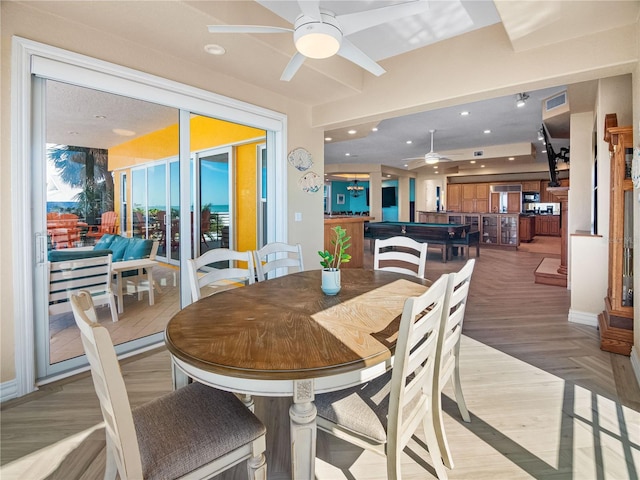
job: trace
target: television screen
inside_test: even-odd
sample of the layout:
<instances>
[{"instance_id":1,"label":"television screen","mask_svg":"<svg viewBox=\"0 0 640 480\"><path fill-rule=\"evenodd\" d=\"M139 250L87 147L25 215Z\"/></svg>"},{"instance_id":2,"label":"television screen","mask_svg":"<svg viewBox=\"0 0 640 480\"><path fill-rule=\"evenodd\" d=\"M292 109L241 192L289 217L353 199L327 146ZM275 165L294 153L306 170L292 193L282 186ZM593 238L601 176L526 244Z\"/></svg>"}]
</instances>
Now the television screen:
<instances>
[{"instance_id":1,"label":"television screen","mask_svg":"<svg viewBox=\"0 0 640 480\"><path fill-rule=\"evenodd\" d=\"M396 187L382 187L382 208L396 206Z\"/></svg>"}]
</instances>

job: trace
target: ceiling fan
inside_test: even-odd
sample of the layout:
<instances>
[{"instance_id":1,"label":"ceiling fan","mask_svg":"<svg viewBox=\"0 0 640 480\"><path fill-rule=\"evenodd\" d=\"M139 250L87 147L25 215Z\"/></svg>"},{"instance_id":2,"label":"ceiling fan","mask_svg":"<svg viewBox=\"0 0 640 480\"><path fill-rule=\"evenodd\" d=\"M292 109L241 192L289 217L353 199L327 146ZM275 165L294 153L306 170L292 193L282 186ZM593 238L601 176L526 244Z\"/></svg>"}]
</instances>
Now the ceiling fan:
<instances>
[{"instance_id":1,"label":"ceiling fan","mask_svg":"<svg viewBox=\"0 0 640 480\"><path fill-rule=\"evenodd\" d=\"M425 164L435 164L441 162L446 162L451 161L451 159L434 151L434 134L436 131L434 128L429 130L431 137L431 147L429 152L424 155L424 157L417 157L405 159L403 160L415 160L424 158Z\"/></svg>"},{"instance_id":2,"label":"ceiling fan","mask_svg":"<svg viewBox=\"0 0 640 480\"><path fill-rule=\"evenodd\" d=\"M290 81L301 66L306 58L327 58L336 54L352 62L378 77L386 72L382 67L353 44L346 37L351 34L388 22L424 12L428 9L428 0L414 0L399 4L391 5L371 10L340 15L336 15L332 12L319 7L320 0L297 0L301 11L292 29L272 26L248 25L209 25L208 30L212 33L275 33L292 32L297 51L289 62L281 76L281 80Z\"/></svg>"}]
</instances>

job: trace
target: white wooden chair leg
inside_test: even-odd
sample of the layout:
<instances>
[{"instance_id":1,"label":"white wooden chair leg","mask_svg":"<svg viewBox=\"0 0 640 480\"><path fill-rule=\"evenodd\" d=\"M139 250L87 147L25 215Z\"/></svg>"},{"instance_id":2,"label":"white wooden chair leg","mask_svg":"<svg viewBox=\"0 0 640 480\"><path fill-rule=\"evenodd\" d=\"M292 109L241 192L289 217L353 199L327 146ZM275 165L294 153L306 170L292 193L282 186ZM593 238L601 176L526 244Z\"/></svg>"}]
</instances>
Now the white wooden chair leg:
<instances>
[{"instance_id":1,"label":"white wooden chair leg","mask_svg":"<svg viewBox=\"0 0 640 480\"><path fill-rule=\"evenodd\" d=\"M433 409L432 416L433 420L432 427L435 431L436 444L442 459L442 461L447 468L452 469L454 468L454 462L448 444L444 427L444 422L442 406L442 393L435 393L433 400ZM431 446L429 443L429 448L431 452ZM426 433L426 425L425 427L425 435Z\"/></svg>"},{"instance_id":2,"label":"white wooden chair leg","mask_svg":"<svg viewBox=\"0 0 640 480\"><path fill-rule=\"evenodd\" d=\"M261 454L252 457L247 460L247 474L249 480L267 480L267 467L265 454L261 453Z\"/></svg>"},{"instance_id":3,"label":"white wooden chair leg","mask_svg":"<svg viewBox=\"0 0 640 480\"><path fill-rule=\"evenodd\" d=\"M253 396L249 394L236 394L241 401L242 401L246 408L255 413L255 407L254 403Z\"/></svg>"},{"instance_id":4,"label":"white wooden chair leg","mask_svg":"<svg viewBox=\"0 0 640 480\"><path fill-rule=\"evenodd\" d=\"M118 474L117 465L113 451L113 445L109 435L106 435L106 462L105 469L104 480L115 480Z\"/></svg>"},{"instance_id":5,"label":"white wooden chair leg","mask_svg":"<svg viewBox=\"0 0 640 480\"><path fill-rule=\"evenodd\" d=\"M433 466L439 480L447 480L448 477L447 472L443 463L443 458L439 446L439 440L437 437L434 427L434 423L429 420L434 418L427 415L424 416L423 423L424 433L430 456L431 456Z\"/></svg>"},{"instance_id":6,"label":"white wooden chair leg","mask_svg":"<svg viewBox=\"0 0 640 480\"><path fill-rule=\"evenodd\" d=\"M457 348L455 359L455 365L452 377L453 385L456 401L462 417L464 421L468 423L471 421L464 397L462 389L460 377L459 358L459 348Z\"/></svg>"}]
</instances>

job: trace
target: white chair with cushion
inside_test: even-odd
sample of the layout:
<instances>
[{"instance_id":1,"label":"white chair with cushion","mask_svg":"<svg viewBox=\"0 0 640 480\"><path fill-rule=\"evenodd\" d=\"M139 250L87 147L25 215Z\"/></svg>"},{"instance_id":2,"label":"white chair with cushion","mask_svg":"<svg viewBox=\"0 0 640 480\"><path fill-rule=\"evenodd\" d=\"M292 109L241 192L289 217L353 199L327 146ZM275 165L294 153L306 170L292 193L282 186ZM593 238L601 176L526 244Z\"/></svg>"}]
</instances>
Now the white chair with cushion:
<instances>
[{"instance_id":1,"label":"white chair with cushion","mask_svg":"<svg viewBox=\"0 0 640 480\"><path fill-rule=\"evenodd\" d=\"M143 479L209 478L247 459L248 479L267 479L265 427L233 394L194 383L156 399L131 411L123 378L109 332L97 323L90 293L83 291L71 297L71 304L76 322L81 332L81 339L90 364L92 376L104 419L107 442L107 457L105 479L115 479L118 473L120 479Z\"/></svg>"},{"instance_id":2,"label":"white chair with cushion","mask_svg":"<svg viewBox=\"0 0 640 480\"><path fill-rule=\"evenodd\" d=\"M193 302L199 300L202 296L201 288L207 286L212 287L211 294L244 284L253 284L255 280L255 274L252 251L240 252L225 248L211 249L198 258L186 260ZM225 263L225 267L219 268L212 265L218 263ZM246 266L235 266L237 262L245 262Z\"/></svg>"},{"instance_id":3,"label":"white chair with cushion","mask_svg":"<svg viewBox=\"0 0 640 480\"><path fill-rule=\"evenodd\" d=\"M263 281L269 277L276 277L275 270L286 268L288 273L292 273L291 268L299 272L304 270L301 244L291 245L280 242L272 242L258 250L254 251L255 258L256 272L258 281Z\"/></svg>"},{"instance_id":4,"label":"white chair with cushion","mask_svg":"<svg viewBox=\"0 0 640 480\"><path fill-rule=\"evenodd\" d=\"M450 274L447 289L446 304L438 338L438 347L435 368L440 375L436 375L432 397L434 404L432 408L439 446L444 464L449 468L453 468L454 465L444 429L441 395L443 390L449 379L453 379L453 387L458 407L464 422L470 422L470 416L463 395L461 384L459 363L461 335L471 278L476 260L471 258L459 272Z\"/></svg>"},{"instance_id":5,"label":"white chair with cushion","mask_svg":"<svg viewBox=\"0 0 640 480\"><path fill-rule=\"evenodd\" d=\"M406 299L400 323L393 367L391 371L365 384L339 391L317 395L315 399L318 428L356 445L387 456L387 474L389 479L401 479L401 458L403 450L418 427L422 424L433 465L439 478L446 479L447 474L442 462L430 409L432 405L431 399L438 331L441 323L446 291L447 275L443 275L423 295Z\"/></svg>"},{"instance_id":6,"label":"white chair with cushion","mask_svg":"<svg viewBox=\"0 0 640 480\"><path fill-rule=\"evenodd\" d=\"M418 242L408 237L401 236L397 236L386 239L376 239L374 251L374 270L384 270L412 275L416 276L420 278L424 278L427 255L427 243Z\"/></svg>"}]
</instances>

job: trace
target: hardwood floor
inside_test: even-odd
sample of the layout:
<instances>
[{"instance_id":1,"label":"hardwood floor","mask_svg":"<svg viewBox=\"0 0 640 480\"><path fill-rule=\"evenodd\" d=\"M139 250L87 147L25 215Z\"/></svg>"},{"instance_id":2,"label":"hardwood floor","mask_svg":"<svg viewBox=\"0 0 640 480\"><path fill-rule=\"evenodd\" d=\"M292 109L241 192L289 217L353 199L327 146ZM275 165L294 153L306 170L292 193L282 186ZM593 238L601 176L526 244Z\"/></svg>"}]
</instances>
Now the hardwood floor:
<instances>
[{"instance_id":1,"label":"hardwood floor","mask_svg":"<svg viewBox=\"0 0 640 480\"><path fill-rule=\"evenodd\" d=\"M461 358L462 384L472 420L468 425L461 420L449 386L444 392L445 425L456 466L448 472L451 479L637 479L640 473L640 391L632 374L629 358L601 351L596 328L567 322L570 296L566 288L533 284L533 272L545 254L484 248L476 264L465 321ZM90 377L86 374L43 387L39 392L1 405L1 479L102 479L104 464L104 430L99 427L100 411ZM385 479L385 459L319 432L315 478L325 480ZM171 389L170 358L164 350L121 362L132 406L143 403ZM288 398L256 398L256 412L267 425L269 479L290 479L288 448ZM403 479L435 478L420 431L404 451ZM458 259L442 264L437 250L429 253L426 277L436 279L440 274L458 270L464 262ZM244 464L218 477L225 480L247 478ZM372 266L368 247L365 251L365 267Z\"/></svg>"}]
</instances>

